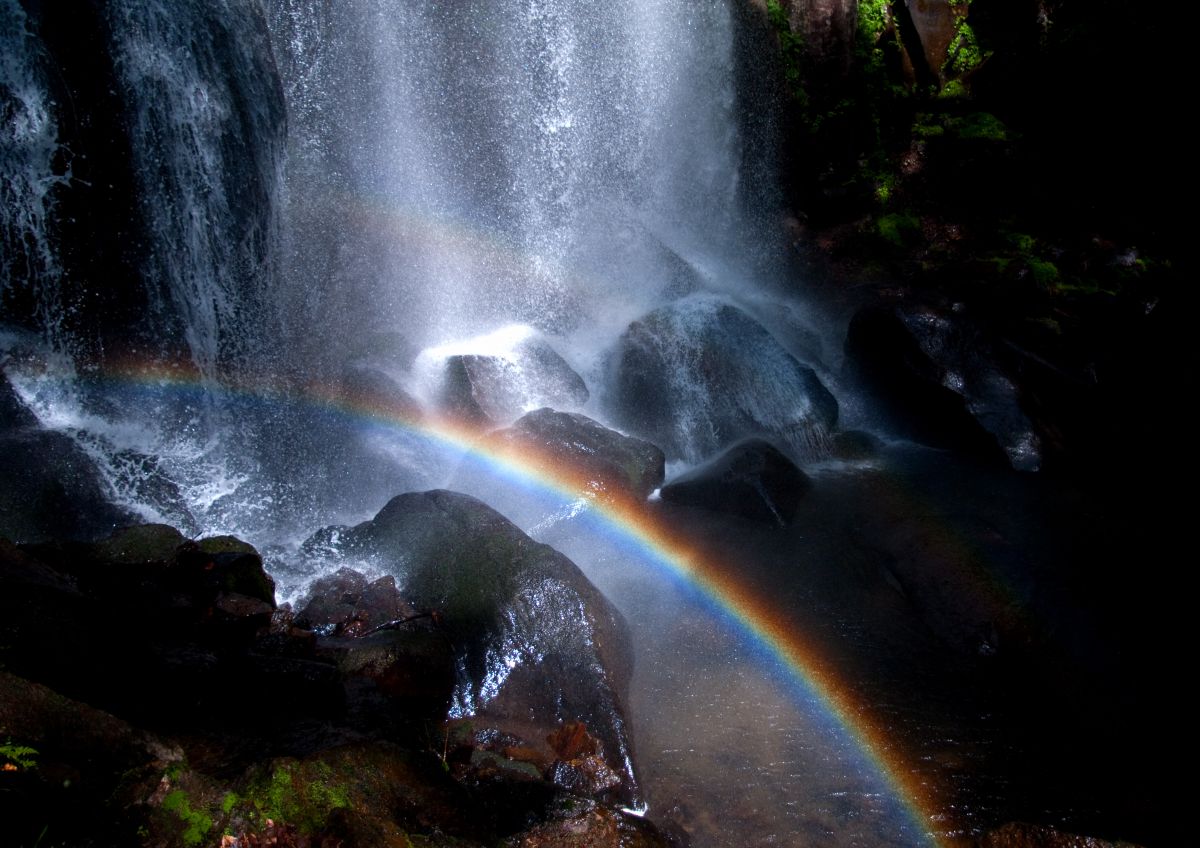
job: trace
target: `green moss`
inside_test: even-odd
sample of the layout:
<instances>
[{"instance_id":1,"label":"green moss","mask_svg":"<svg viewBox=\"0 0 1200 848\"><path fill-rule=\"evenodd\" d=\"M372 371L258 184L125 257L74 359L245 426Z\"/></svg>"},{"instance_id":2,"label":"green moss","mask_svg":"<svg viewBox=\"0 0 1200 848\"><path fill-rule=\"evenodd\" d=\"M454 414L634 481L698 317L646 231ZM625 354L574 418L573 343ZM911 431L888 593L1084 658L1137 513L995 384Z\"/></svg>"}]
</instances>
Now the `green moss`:
<instances>
[{"instance_id":1,"label":"green moss","mask_svg":"<svg viewBox=\"0 0 1200 848\"><path fill-rule=\"evenodd\" d=\"M1008 130L1004 123L989 112L973 112L958 118L954 121L954 130L960 138L991 141L1008 141Z\"/></svg>"},{"instance_id":2,"label":"green moss","mask_svg":"<svg viewBox=\"0 0 1200 848\"><path fill-rule=\"evenodd\" d=\"M1029 266L1032 275L1036 283L1040 286L1049 288L1057 285L1060 281L1060 274L1056 265L1052 262L1030 256L1026 261Z\"/></svg>"},{"instance_id":3,"label":"green moss","mask_svg":"<svg viewBox=\"0 0 1200 848\"><path fill-rule=\"evenodd\" d=\"M197 543L201 551L211 556L216 554L229 553L258 555L257 550L251 545L231 535L205 537Z\"/></svg>"},{"instance_id":4,"label":"green moss","mask_svg":"<svg viewBox=\"0 0 1200 848\"><path fill-rule=\"evenodd\" d=\"M886 205L892 197L897 187L899 181L897 175L893 173L886 173L875 176L875 198L880 205Z\"/></svg>"},{"instance_id":5,"label":"green moss","mask_svg":"<svg viewBox=\"0 0 1200 848\"><path fill-rule=\"evenodd\" d=\"M173 813L178 817L184 828L180 837L183 844L189 848L194 848L202 843L213 826L213 821L205 812L198 810L193 810L186 793L181 790L175 790L164 797L161 807L164 811Z\"/></svg>"},{"instance_id":6,"label":"green moss","mask_svg":"<svg viewBox=\"0 0 1200 848\"><path fill-rule=\"evenodd\" d=\"M1009 232L1005 234L1006 241L1023 254L1031 254L1034 250L1036 246L1036 240L1034 236L1025 233L1015 232Z\"/></svg>"},{"instance_id":7,"label":"green moss","mask_svg":"<svg viewBox=\"0 0 1200 848\"><path fill-rule=\"evenodd\" d=\"M967 87L960 79L953 79L946 82L938 93L939 97L947 99L961 99L966 98L969 94Z\"/></svg>"},{"instance_id":8,"label":"green moss","mask_svg":"<svg viewBox=\"0 0 1200 848\"><path fill-rule=\"evenodd\" d=\"M300 763L285 760L276 762L271 772L248 788L243 799L235 796L228 810L238 806L247 807L260 817L291 824L297 827L302 834L310 835L324 829L333 810L351 806L345 787L338 783L330 766L324 762ZM229 801L228 795L223 805Z\"/></svg>"},{"instance_id":9,"label":"green moss","mask_svg":"<svg viewBox=\"0 0 1200 848\"><path fill-rule=\"evenodd\" d=\"M221 807L222 812L227 815L233 810L240 800L239 796L234 792L228 792L222 800Z\"/></svg>"},{"instance_id":10,"label":"green moss","mask_svg":"<svg viewBox=\"0 0 1200 848\"><path fill-rule=\"evenodd\" d=\"M889 213L876 220L876 229L879 235L886 241L898 247L904 247L920 236L920 222L918 218L910 213Z\"/></svg>"}]
</instances>

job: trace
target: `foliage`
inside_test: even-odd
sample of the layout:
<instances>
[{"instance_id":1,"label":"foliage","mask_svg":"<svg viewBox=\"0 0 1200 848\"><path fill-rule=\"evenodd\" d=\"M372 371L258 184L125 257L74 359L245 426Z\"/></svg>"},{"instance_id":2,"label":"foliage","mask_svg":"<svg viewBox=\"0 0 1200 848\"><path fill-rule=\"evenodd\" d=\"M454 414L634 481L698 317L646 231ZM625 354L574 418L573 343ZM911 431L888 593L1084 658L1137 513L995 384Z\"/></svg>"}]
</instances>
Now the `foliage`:
<instances>
[{"instance_id":1,"label":"foliage","mask_svg":"<svg viewBox=\"0 0 1200 848\"><path fill-rule=\"evenodd\" d=\"M947 49L947 54L941 69L941 75L944 80L958 81L976 71L991 54L981 49L978 39L972 27L968 22L969 0L961 0L952 4L952 10L955 16L955 35ZM965 91L960 81L955 91Z\"/></svg>"},{"instance_id":2,"label":"foliage","mask_svg":"<svg viewBox=\"0 0 1200 848\"><path fill-rule=\"evenodd\" d=\"M858 33L860 38L871 44L875 44L891 22L887 0L862 0L858 5Z\"/></svg>"},{"instance_id":3,"label":"foliage","mask_svg":"<svg viewBox=\"0 0 1200 848\"><path fill-rule=\"evenodd\" d=\"M803 38L792 30L786 11L777 0L767 0L768 19L778 38L784 74L784 81L788 95L794 100L802 102L806 100L802 79Z\"/></svg>"},{"instance_id":4,"label":"foliage","mask_svg":"<svg viewBox=\"0 0 1200 848\"><path fill-rule=\"evenodd\" d=\"M0 756L4 761L2 768L10 770L30 769L36 767L36 756L39 752L32 747L13 744L9 737L4 745L0 745Z\"/></svg>"},{"instance_id":5,"label":"foliage","mask_svg":"<svg viewBox=\"0 0 1200 848\"><path fill-rule=\"evenodd\" d=\"M906 212L884 214L876 222L876 229L880 236L886 241L897 247L902 247L911 242L920 232L920 220L913 214Z\"/></svg>"},{"instance_id":6,"label":"foliage","mask_svg":"<svg viewBox=\"0 0 1200 848\"><path fill-rule=\"evenodd\" d=\"M302 834L311 834L319 831L326 825L330 813L335 809L350 807L350 801L343 786L337 783L332 769L324 762L301 764L288 761L279 761L269 775L248 788L244 798L226 796L223 807L227 802L232 810L235 806L247 805L261 818L294 824Z\"/></svg>"}]
</instances>

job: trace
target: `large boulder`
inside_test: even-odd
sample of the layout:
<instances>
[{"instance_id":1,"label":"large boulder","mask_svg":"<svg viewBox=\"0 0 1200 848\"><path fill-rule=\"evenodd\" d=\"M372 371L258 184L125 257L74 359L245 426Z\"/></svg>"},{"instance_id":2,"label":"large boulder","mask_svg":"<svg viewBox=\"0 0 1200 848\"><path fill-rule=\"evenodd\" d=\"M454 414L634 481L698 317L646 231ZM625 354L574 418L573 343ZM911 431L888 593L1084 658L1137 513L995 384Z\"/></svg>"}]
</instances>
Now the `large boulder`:
<instances>
[{"instance_id":1,"label":"large boulder","mask_svg":"<svg viewBox=\"0 0 1200 848\"><path fill-rule=\"evenodd\" d=\"M373 519L339 534L341 556L393 575L406 599L418 608L435 612L454 648L457 673L451 717L475 716L500 728L512 725L528 736L531 727L545 734L567 721L583 721L602 745L602 756L621 780L604 797L631 806L640 802L622 701L630 670L630 648L624 623L614 608L571 561L548 546L537 543L484 503L465 495L441 490L396 496Z\"/></svg>"},{"instance_id":2,"label":"large boulder","mask_svg":"<svg viewBox=\"0 0 1200 848\"><path fill-rule=\"evenodd\" d=\"M42 428L33 414L22 402L5 377L0 374L0 534L18 542L36 542L51 539L95 540L112 533L115 528L138 521L131 512L111 502L109 487L94 462L69 435Z\"/></svg>"},{"instance_id":3,"label":"large boulder","mask_svg":"<svg viewBox=\"0 0 1200 848\"><path fill-rule=\"evenodd\" d=\"M616 424L662 447L668 457L697 462L745 437L764 436L778 440L803 459L826 455L828 434L837 422L838 403L811 368L801 364L759 323L739 309L713 296L694 296L656 310L631 324L621 337L616 348L607 407Z\"/></svg>"},{"instance_id":4,"label":"large boulder","mask_svg":"<svg viewBox=\"0 0 1200 848\"><path fill-rule=\"evenodd\" d=\"M548 343L534 335L527 335L509 346L490 352L461 352L446 356L440 366L438 405L442 412L466 423L482 426L503 426L530 409L545 406L560 408L579 408L588 401L589 393L584 381Z\"/></svg>"},{"instance_id":5,"label":"large boulder","mask_svg":"<svg viewBox=\"0 0 1200 848\"><path fill-rule=\"evenodd\" d=\"M535 458L555 462L586 478L589 490L598 493L615 493L643 499L661 485L664 479L665 457L660 449L647 441L614 431L583 415L545 408L526 413L510 427L491 434L487 443L501 452L531 450Z\"/></svg>"},{"instance_id":6,"label":"large boulder","mask_svg":"<svg viewBox=\"0 0 1200 848\"><path fill-rule=\"evenodd\" d=\"M962 314L930 306L902 305L889 307L873 306L859 310L850 323L845 344L847 367L855 378L879 400L889 425L900 434L931 446L1002 457L1017 470L1036 471L1042 462L1041 439L1022 408L1019 388L1000 365L998 354L989 336Z\"/></svg>"},{"instance_id":7,"label":"large boulder","mask_svg":"<svg viewBox=\"0 0 1200 848\"><path fill-rule=\"evenodd\" d=\"M790 459L770 443L760 439L751 439L734 446L715 459L678 477L660 490L663 500L741 516L748 519L781 525L787 524L794 516L800 500L811 486L811 481Z\"/></svg>"}]
</instances>

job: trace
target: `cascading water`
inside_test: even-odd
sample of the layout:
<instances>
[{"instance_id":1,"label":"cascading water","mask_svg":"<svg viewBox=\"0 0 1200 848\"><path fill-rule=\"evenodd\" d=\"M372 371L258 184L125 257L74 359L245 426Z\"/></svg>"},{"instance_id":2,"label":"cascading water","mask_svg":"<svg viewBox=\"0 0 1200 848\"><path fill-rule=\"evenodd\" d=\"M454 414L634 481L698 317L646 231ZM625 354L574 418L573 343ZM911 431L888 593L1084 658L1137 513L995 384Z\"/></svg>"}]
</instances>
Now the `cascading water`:
<instances>
[{"instance_id":1,"label":"cascading water","mask_svg":"<svg viewBox=\"0 0 1200 848\"><path fill-rule=\"evenodd\" d=\"M289 0L269 5L272 34L291 114L286 210L292 327L329 354L346 351L348 327L354 344L385 343L399 330L418 349L521 322L558 335L616 332L648 307L689 288L740 285L733 268L748 265L740 186L741 148L735 120L732 13L726 4L525 2L421 3L362 0L336 5Z\"/></svg>"},{"instance_id":2,"label":"cascading water","mask_svg":"<svg viewBox=\"0 0 1200 848\"><path fill-rule=\"evenodd\" d=\"M94 4L111 91L121 110L108 171L69 169L60 126L68 107L53 104L47 74L62 59L38 52L64 42L53 20L29 21L14 0L1 0L7 108L4 164L6 248L5 321L40 336L6 344L7 375L44 423L72 434L102 470L114 498L146 517L200 532L234 532L263 548L297 541L323 525L365 519L395 494L452 480L458 458L394 428L368 431L329 401L351 389L431 412L475 416L474 425L503 426L528 407L554 402L612 421L612 373L621 335L654 310L676 310L658 322L677 334L706 328L712 338L665 362L677 370L705 370L706 359L737 350L737 367L718 379L746 382L725 403L708 402L726 388L672 373L666 384L709 396L677 416L690 433L670 458L693 463L738 437L766 429L801 447L815 446L836 417L836 402L803 387L819 378L794 360L807 332L766 294L783 253L773 194L759 195L772 167L745 135L738 10L721 0L589 3L560 0L451 3L407 0L225 0L221 3L114 0ZM642 606L664 588L612 568L619 555L574 533L581 508L555 506L529 523L583 560L593 556L597 582L648 622L657 614L681 623L667 650L687 644L690 625L721 643L713 672L695 657L678 667L709 674L705 714L732 721L723 689L739 649L688 597L667 593L650 616ZM85 206L92 181L124 184L131 218L100 230L119 280L99 279L68 249L53 198ZM816 793L865 793L844 746L826 755L820 725L791 716L782 744L837 762ZM672 680L652 625L634 628L653 682L634 697L653 700L661 680ZM319 568L284 556L275 565L281 596L294 597ZM799 832L785 801L765 793L781 810L761 836ZM796 789L796 772L758 771L760 785ZM793 714L772 689L753 703ZM499 383L488 403L467 403L487 380ZM48 369L46 349L68 355L70 368ZM823 418L816 436L803 418L818 408ZM53 317L78 311L70 329L58 329ZM737 672L738 685L772 687ZM672 751L662 751L656 768L669 771ZM751 316L782 332L777 343Z\"/></svg>"}]
</instances>

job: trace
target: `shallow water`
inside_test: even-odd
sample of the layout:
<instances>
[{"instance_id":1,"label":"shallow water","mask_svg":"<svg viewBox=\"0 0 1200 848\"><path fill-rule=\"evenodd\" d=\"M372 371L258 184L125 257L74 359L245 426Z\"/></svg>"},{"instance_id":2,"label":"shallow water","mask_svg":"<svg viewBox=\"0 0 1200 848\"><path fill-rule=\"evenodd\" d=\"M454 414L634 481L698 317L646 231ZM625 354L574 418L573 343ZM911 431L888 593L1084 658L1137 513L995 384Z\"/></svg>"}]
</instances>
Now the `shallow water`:
<instances>
[{"instance_id":1,"label":"shallow water","mask_svg":"<svg viewBox=\"0 0 1200 848\"><path fill-rule=\"evenodd\" d=\"M967 845L981 832L1010 820L1032 820L1072 831L1122 835L1139 824L1122 818L1145 793L1126 747L1114 744L1108 762L1116 771L1101 779L1078 754L1096 721L1113 720L1116 735L1136 726L1136 715L1109 713L1079 694L1110 679L1080 666L1076 642L1102 652L1106 636L1086 602L1071 598L1064 550L1076 544L1076 527L1064 525L1050 505L1078 504L1079 493L1053 483L975 467L930 451L902 447L870 464L830 466L819 473L793 524L783 529L660 503L656 518L684 532L742 584L769 598L779 621L836 670L836 688L856 705L850 724L869 723L893 770L887 775L830 711L733 617L683 582L569 520L543 529L540 537L567 552L614 601L632 625L637 659L629 700L637 754L653 820L688 834L694 846L814 845L819 846ZM1110 804L1115 793L1129 798L1125 808ZM921 795L915 815L907 805Z\"/></svg>"}]
</instances>

